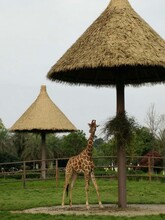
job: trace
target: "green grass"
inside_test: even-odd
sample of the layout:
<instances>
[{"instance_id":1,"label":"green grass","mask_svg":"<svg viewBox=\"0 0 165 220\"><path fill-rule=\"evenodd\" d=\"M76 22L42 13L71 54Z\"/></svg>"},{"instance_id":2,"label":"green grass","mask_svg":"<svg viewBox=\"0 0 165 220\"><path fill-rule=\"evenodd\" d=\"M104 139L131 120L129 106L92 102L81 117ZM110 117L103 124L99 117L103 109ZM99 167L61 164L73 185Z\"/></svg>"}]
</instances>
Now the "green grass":
<instances>
[{"instance_id":1,"label":"green grass","mask_svg":"<svg viewBox=\"0 0 165 220\"><path fill-rule=\"evenodd\" d=\"M27 182L26 189L23 189L21 183L10 183L0 182L0 210L6 211L11 210L21 210L29 208L45 206L49 206L60 205L62 196L63 186L63 181L60 181L57 189L55 181L51 180L52 181L41 181ZM150 182L146 181L127 181L127 199L128 203L139 203L143 204L147 203L160 204L165 204L165 197L164 184L159 181L154 181ZM97 180L99 188L100 193L103 204L117 203L118 197L118 189L116 180L103 179L101 180ZM73 191L73 204L85 204L85 199L84 180L80 178L76 181ZM94 187L91 182L89 193L89 203L93 204L97 203L97 198ZM66 198L66 204L68 204L68 198Z\"/></svg>"},{"instance_id":2,"label":"green grass","mask_svg":"<svg viewBox=\"0 0 165 220\"><path fill-rule=\"evenodd\" d=\"M13 219L11 220L20 219L27 220L29 219L34 220L41 219L39 220L45 219L49 220L53 219L55 220L62 219L77 219L76 216L67 217L63 215L57 216L53 216L42 214L37 214L33 215L27 214L12 214L8 211L15 210L21 210L30 208L60 205L62 196L63 186L64 182L60 181L57 189L56 184L54 180L46 181L39 181L27 182L26 187L24 190L21 182L7 182L4 180L0 180L0 219L5 220ZM141 181L127 181L127 199L128 203L139 203L143 204L147 203L158 204L165 204L165 199L164 183L159 181L151 181L153 182L139 180ZM118 192L117 181L108 179L97 179L98 184L101 197L103 204L108 204L117 203L118 198L117 197ZM80 177L76 182L73 191L73 204L85 204L85 199L84 180ZM91 183L89 191L89 200L90 204L97 204L97 199L96 194L94 189L92 183ZM119 218L120 217L115 217L97 216L91 217L80 216L78 220L85 219L110 219L114 220L119 219L123 220L128 218L125 217ZM165 215L158 215L160 216L140 217L129 218L127 219L147 220L160 220L165 219ZM68 198L66 198L66 204L68 204Z\"/></svg>"},{"instance_id":3,"label":"green grass","mask_svg":"<svg viewBox=\"0 0 165 220\"><path fill-rule=\"evenodd\" d=\"M165 215L159 214L161 215L146 216L128 217L124 217L106 216L85 216L67 215L56 215L52 216L47 214L13 214L9 212L0 211L0 219L3 220L46 220L78 220L76 219L83 220L163 220L165 219Z\"/></svg>"}]
</instances>

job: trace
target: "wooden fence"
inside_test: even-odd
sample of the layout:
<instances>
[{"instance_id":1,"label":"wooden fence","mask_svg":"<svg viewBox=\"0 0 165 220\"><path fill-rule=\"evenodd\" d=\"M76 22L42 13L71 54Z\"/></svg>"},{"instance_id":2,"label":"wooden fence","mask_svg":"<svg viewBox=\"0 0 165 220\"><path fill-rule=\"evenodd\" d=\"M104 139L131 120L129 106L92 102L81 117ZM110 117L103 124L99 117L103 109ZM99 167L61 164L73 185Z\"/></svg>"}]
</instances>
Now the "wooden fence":
<instances>
[{"instance_id":1,"label":"wooden fence","mask_svg":"<svg viewBox=\"0 0 165 220\"><path fill-rule=\"evenodd\" d=\"M41 170L41 160L26 161L22 161L6 163L0 163L0 184L2 184L12 180L12 182L17 181L22 182L23 188L26 188L27 181L43 180L41 174L43 171L46 172L46 180L53 179L55 180L56 187L58 187L59 179L64 179L65 173L65 168L68 158L56 158L54 159L50 159L46 160L46 170ZM161 179L165 180L165 168L164 164L165 158L161 157L127 157L127 163L126 167L127 171L127 178L136 180L141 179L148 179L150 182L154 179ZM104 156L100 157L95 157L93 158L95 165L95 176L98 178L118 178L117 165L117 158L110 156Z\"/></svg>"}]
</instances>

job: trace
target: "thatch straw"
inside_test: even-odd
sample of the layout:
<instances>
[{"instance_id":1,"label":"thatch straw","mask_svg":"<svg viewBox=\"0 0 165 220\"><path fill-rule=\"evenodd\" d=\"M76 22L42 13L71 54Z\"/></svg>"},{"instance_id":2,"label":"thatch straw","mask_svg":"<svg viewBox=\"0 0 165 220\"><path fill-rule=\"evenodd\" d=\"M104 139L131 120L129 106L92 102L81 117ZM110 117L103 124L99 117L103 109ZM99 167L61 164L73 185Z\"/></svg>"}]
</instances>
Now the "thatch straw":
<instances>
[{"instance_id":1,"label":"thatch straw","mask_svg":"<svg viewBox=\"0 0 165 220\"><path fill-rule=\"evenodd\" d=\"M112 0L105 10L99 17L58 61L51 69L48 74L47 77L52 80L60 81L78 84L90 84L98 86L107 85L116 85L117 82L121 82L125 84L131 84L136 85L151 82L157 83L165 81L165 41L140 17L133 9L127 0Z\"/></svg>"},{"instance_id":2,"label":"thatch straw","mask_svg":"<svg viewBox=\"0 0 165 220\"><path fill-rule=\"evenodd\" d=\"M39 95L35 101L16 122L10 129L10 131L38 131L53 132L75 131L76 129L75 127L69 120L62 112L52 101L49 97L46 91L46 86L42 85L44 86L41 86L41 90Z\"/></svg>"}]
</instances>

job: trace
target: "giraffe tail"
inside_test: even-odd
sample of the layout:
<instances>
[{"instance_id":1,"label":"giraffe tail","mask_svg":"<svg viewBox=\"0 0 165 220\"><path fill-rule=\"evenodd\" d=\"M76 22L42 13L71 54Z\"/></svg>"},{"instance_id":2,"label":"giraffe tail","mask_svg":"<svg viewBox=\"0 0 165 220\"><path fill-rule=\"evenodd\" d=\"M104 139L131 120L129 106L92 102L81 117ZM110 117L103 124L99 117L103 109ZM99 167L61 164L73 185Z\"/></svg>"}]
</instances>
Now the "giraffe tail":
<instances>
[{"instance_id":1,"label":"giraffe tail","mask_svg":"<svg viewBox=\"0 0 165 220\"><path fill-rule=\"evenodd\" d=\"M69 183L66 188L66 191L68 197L69 189Z\"/></svg>"}]
</instances>

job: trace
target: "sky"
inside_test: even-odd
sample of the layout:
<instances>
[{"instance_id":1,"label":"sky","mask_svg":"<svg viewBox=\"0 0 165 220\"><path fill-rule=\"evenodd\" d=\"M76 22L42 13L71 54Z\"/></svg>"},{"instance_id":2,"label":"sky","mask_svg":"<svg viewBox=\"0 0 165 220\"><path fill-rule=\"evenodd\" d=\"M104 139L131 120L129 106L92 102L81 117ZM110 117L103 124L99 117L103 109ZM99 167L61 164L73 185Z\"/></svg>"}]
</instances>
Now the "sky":
<instances>
[{"instance_id":1,"label":"sky","mask_svg":"<svg viewBox=\"0 0 165 220\"><path fill-rule=\"evenodd\" d=\"M88 136L88 124L94 118L100 126L97 132L97 137L101 136L102 127L108 118L115 116L116 112L116 92L115 88L101 88L65 85L53 82L47 79L46 76L49 70L66 51L83 33L103 11L109 3L109 0L0 0L0 104L0 117L6 128L10 128L36 99L40 91L41 85L46 85L48 94L52 100L78 129L83 130ZM135 117L140 125L145 125L145 117L150 106L154 103L157 114L165 114L165 85L156 85L154 86L143 86L138 88L130 87L125 87L125 108L128 115ZM165 0L128 0L136 12L165 40Z\"/></svg>"}]
</instances>

